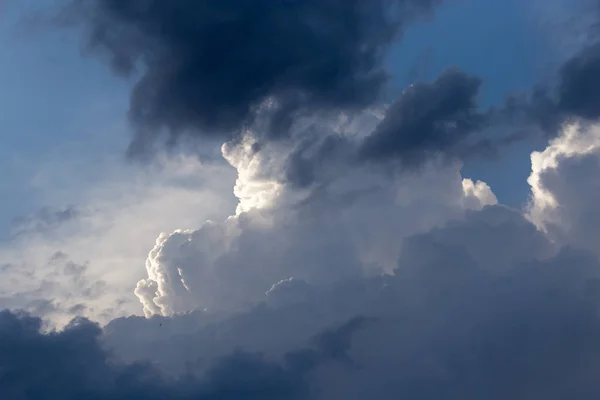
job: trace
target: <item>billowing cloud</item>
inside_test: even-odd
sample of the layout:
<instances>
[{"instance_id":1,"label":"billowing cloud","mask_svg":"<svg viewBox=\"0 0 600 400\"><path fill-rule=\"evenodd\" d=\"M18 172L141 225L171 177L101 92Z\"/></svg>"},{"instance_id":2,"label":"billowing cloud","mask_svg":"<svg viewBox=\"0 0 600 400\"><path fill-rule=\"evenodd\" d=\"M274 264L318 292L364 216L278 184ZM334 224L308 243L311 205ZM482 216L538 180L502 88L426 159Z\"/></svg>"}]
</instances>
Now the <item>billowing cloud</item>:
<instances>
[{"instance_id":1,"label":"billowing cloud","mask_svg":"<svg viewBox=\"0 0 600 400\"><path fill-rule=\"evenodd\" d=\"M598 94L598 82L596 77L600 71L600 36L597 28L600 21L600 8L597 2L583 2L585 11L583 15L570 16L582 31L579 36L583 36L583 46L579 45L560 66L551 84L538 82L531 92L528 100L519 100L515 97L511 97L506 111L524 117L526 122L539 125L549 137L554 137L557 132L561 132L562 124L571 123L575 120L586 120L593 123L597 122L600 115L600 98Z\"/></svg>"},{"instance_id":2,"label":"billowing cloud","mask_svg":"<svg viewBox=\"0 0 600 400\"><path fill-rule=\"evenodd\" d=\"M457 171L449 173L447 164L431 166L431 176L426 171L382 178L396 201L386 205L383 188L371 191L378 201L374 204L359 196L348 204L341 201L348 193L331 191L310 199L311 214L304 214L277 199L287 190L297 191L282 184L265 207L238 213L222 224L211 223L197 231L178 232L163 241L148 258L167 276L155 279L166 290L143 299L147 314L195 310L189 313L113 320L105 329L104 344L126 360L151 359L165 372L177 375L192 365L201 375L210 369L213 362L235 347L261 353L269 359L288 360L288 353L331 326L363 314L373 321L355 334L344 355L344 363L320 365L308 375L306 398L456 398L592 398L600 392L595 377L600 322L597 317L600 264L592 242L598 230L579 235L579 230L587 227L585 218L573 218L553 231L548 223L553 211L578 213L582 204L590 213L596 203L594 191L583 189L570 170L581 163L594 168L597 148L596 127L574 125L569 127L542 152L532 154L532 204L526 214L497 204L488 185L461 178ZM387 249L394 249L391 268L375 268L364 254L384 255ZM336 182L330 187L350 189L363 182L374 183L374 175L359 181L359 170L354 171L353 187ZM414 215L430 215L437 211L441 215L418 230L419 220L409 218ZM229 308L230 302L239 295L255 305ZM355 226L367 233L360 242L352 233ZM561 186L551 184L547 174L558 174ZM413 228L405 231L392 227L403 223ZM563 232L568 241L559 241L554 232ZM226 261L204 262L215 255ZM185 279L196 271L205 277ZM383 244L385 236L392 238L388 248ZM582 176L594 176L588 168ZM336 208L326 207L330 199ZM379 211L386 220L376 219ZM298 235L300 225L306 233ZM316 242L320 247L305 247Z\"/></svg>"},{"instance_id":3,"label":"billowing cloud","mask_svg":"<svg viewBox=\"0 0 600 400\"><path fill-rule=\"evenodd\" d=\"M528 180L532 188L532 194L529 206L528 214L532 221L543 230L557 243L584 247L599 254L598 245L600 238L600 222L598 214L598 204L600 204L600 191L598 178L600 171L600 130L598 126L580 122L566 126L563 135L557 138L542 152L534 152L531 157L532 163L532 172Z\"/></svg>"},{"instance_id":4,"label":"billowing cloud","mask_svg":"<svg viewBox=\"0 0 600 400\"><path fill-rule=\"evenodd\" d=\"M344 278L365 276L394 269L402 240L409 236L427 231L463 214L467 209L477 209L498 202L490 188L483 182L475 183L460 176L460 163L429 163L417 172L399 172L389 175L367 165L345 165L337 170L333 159L332 169L323 173L318 186L305 189L289 183L279 174L295 149L285 151L279 143L266 143L259 153L254 151L252 137L248 135L242 143L232 142L223 147L224 157L239 171L235 191L240 201L236 213L223 222L208 222L197 230L179 231L159 237L146 262L148 277L138 283L136 293L144 305L145 315L160 314L165 315L197 309L237 310L261 300L274 284L289 278L299 279L310 284L329 284Z\"/></svg>"},{"instance_id":5,"label":"billowing cloud","mask_svg":"<svg viewBox=\"0 0 600 400\"><path fill-rule=\"evenodd\" d=\"M598 94L599 90L598 83L596 77L600 71L600 42L588 46L581 50L565 63L560 72L560 84L558 88L559 101L558 105L561 110L569 114L589 119L597 119L600 115L600 98Z\"/></svg>"},{"instance_id":6,"label":"billowing cloud","mask_svg":"<svg viewBox=\"0 0 600 400\"><path fill-rule=\"evenodd\" d=\"M147 260L148 277L137 286L147 317L115 318L102 330L86 320L77 320L60 332L42 333L41 320L6 312L0 315L1 361L14 378L0 381L0 395L13 396L76 398L237 398L358 399L371 398L528 399L597 398L600 388L596 378L600 356L599 336L600 262L592 245L596 233L585 217L598 204L590 177L597 176L597 126L570 125L542 152L532 154L532 203L526 213L500 206L488 185L461 177L459 164L430 162L418 171L395 171L389 174L358 164L345 175L336 173L318 190L305 190L277 178L290 153L275 151L279 143L255 153L251 138L223 146L224 155L239 173L236 189L242 207L222 222L206 222L201 228L160 235ZM75 279L85 266L69 262L63 253L54 256ZM60 362L46 360L47 354L61 354Z\"/></svg>"},{"instance_id":7,"label":"billowing cloud","mask_svg":"<svg viewBox=\"0 0 600 400\"><path fill-rule=\"evenodd\" d=\"M208 218L223 219L235 210L235 197L230 192L235 180L235 171L228 165L204 164L193 158L182 157L165 160L160 166L128 167L111 157L99 158L92 167L87 163L49 157L48 164L44 163L31 179L42 201L52 205L39 211L16 219L11 239L0 243L0 261L3 277L0 287L0 307L25 309L38 316L44 316L60 326L66 324L74 315L83 315L98 321L105 322L117 316L141 312L132 291L144 270L143 263L157 236L161 231L170 232L181 227L196 227ZM65 208L58 206L66 199L78 205ZM40 305L50 299L52 307Z\"/></svg>"},{"instance_id":8,"label":"billowing cloud","mask_svg":"<svg viewBox=\"0 0 600 400\"><path fill-rule=\"evenodd\" d=\"M342 364L322 365L310 375L311 398L393 398L403 397L467 399L542 398L557 399L567 396L591 398L600 391L595 376L600 324L597 315L600 266L596 257L584 251L564 249L556 252L549 241L518 212L499 206L488 206L444 227L406 240L397 267L390 275L341 279L338 283L309 285L292 279L281 282L266 294L267 303L230 317L222 317L203 311L166 318L133 318L114 320L106 329L105 343L123 357L133 360L146 355L167 371L182 370L182 362L204 371L226 351L238 347L265 354L269 359L285 359L290 348L297 348L334 321L343 320L353 315L368 315L373 321L354 335ZM273 291L277 291L280 302L272 302ZM343 341L332 341L332 345L346 346Z\"/></svg>"},{"instance_id":9,"label":"billowing cloud","mask_svg":"<svg viewBox=\"0 0 600 400\"><path fill-rule=\"evenodd\" d=\"M149 0L138 2L96 1L75 3L85 21L90 47L107 57L119 73L141 75L131 99L131 117L137 128L132 150L145 149L164 133L172 143L189 134L219 143L226 166L209 166L188 160L174 170L183 174L177 184L159 174L141 179L138 195L103 214L100 224L85 210L56 223L34 223L19 236L18 249L0 268L12 280L20 270L29 273L31 287L3 301L41 315L86 314L113 281L94 267L99 249L121 250L146 239L145 220L159 220L162 230L146 259L146 272L107 268L117 274L141 277L134 290L145 316L114 317L104 328L78 318L58 332L47 329L40 319L15 312L0 312L0 375L0 395L10 398L337 399L597 399L600 391L597 375L600 364L600 272L596 177L600 168L598 128L594 123L595 94L584 90L595 60L575 55L560 71L556 91L537 91L524 108L513 102L506 111L526 112L528 118L550 110L558 119L542 125L556 136L544 151L532 153L531 202L524 211L501 206L489 185L462 176L460 159L469 151L478 152L487 144L484 133L495 116L504 118L503 110L480 111L476 102L481 80L457 69L448 69L432 82L414 84L388 107L374 102L385 80L379 57L408 19L429 11L437 2L288 1L268 2L225 1L222 5L185 1L167 3ZM221 198L197 187L220 188L217 178L224 178L237 199L226 214L210 218L180 206L186 197ZM39 268L15 268L18 255L35 253L54 288L71 281L80 292L37 288ZM83 222L104 235L89 237L72 225ZM406 13L398 21L382 18L391 9ZM51 237L55 229L68 233L69 242ZM164 193L183 193L169 201L157 199ZM43 236L43 245L27 247L24 237L35 243ZM52 302L43 298L49 293L60 293ZM96 291L95 280L108 284Z\"/></svg>"}]
</instances>

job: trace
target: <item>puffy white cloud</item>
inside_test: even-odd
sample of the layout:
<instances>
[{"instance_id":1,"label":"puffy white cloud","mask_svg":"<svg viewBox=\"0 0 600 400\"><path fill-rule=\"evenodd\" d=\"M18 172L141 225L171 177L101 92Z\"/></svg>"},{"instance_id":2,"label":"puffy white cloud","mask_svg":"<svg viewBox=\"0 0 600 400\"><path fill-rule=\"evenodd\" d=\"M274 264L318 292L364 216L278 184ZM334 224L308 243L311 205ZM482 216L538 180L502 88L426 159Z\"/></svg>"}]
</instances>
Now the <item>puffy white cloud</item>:
<instances>
[{"instance_id":1,"label":"puffy white cloud","mask_svg":"<svg viewBox=\"0 0 600 400\"><path fill-rule=\"evenodd\" d=\"M586 248L600 255L600 215L597 208L600 203L600 125L581 122L566 126L562 135L553 140L544 151L531 153L532 171L528 181L531 186L532 194L527 212L530 219L554 241L560 245L570 245Z\"/></svg>"},{"instance_id":2,"label":"puffy white cloud","mask_svg":"<svg viewBox=\"0 0 600 400\"><path fill-rule=\"evenodd\" d=\"M182 227L197 227L209 218L224 218L235 209L235 199L231 192L236 172L229 165L203 164L191 157L165 159L160 165L137 166L128 165L113 157L96 160L93 166L81 160L60 161L52 157L31 180L49 206L39 212L16 220L13 235L9 240L0 244L0 265L5 265L0 290L0 306L10 308L23 308L50 319L61 326L75 315L84 315L99 321L107 321L119 315L140 314L139 303L131 291L144 272L143 263L159 231L169 232ZM68 263L84 266L77 277L64 268ZM39 300L52 299L53 308L35 306ZM63 208L66 198L73 206ZM92 289L99 284L105 285L101 290ZM91 296L89 290L98 293Z\"/></svg>"},{"instance_id":3,"label":"puffy white cloud","mask_svg":"<svg viewBox=\"0 0 600 400\"><path fill-rule=\"evenodd\" d=\"M365 136L381 116L374 112L368 112L349 121L346 116L323 122L303 124L287 142L256 143L250 130L243 140L226 143L222 149L224 158L237 170L238 176L234 191L239 200L236 213L222 222L210 222L193 231L179 231L159 237L146 262L148 277L138 283L136 294L142 302L145 315L159 314L166 315L199 309L236 311L262 300L265 293L276 283L291 278L314 284L332 283L342 279L392 271L395 267L403 239L412 235L425 232L463 214L465 210L474 209L497 203L495 195L485 183L461 178L459 162L450 163L433 160L417 170L401 171L395 170L381 171L386 167L349 163L342 157L331 157L326 168L320 168L312 186L298 187L285 180L285 168L305 141L311 130L317 129L327 141L327 133L351 140Z\"/></svg>"}]
</instances>

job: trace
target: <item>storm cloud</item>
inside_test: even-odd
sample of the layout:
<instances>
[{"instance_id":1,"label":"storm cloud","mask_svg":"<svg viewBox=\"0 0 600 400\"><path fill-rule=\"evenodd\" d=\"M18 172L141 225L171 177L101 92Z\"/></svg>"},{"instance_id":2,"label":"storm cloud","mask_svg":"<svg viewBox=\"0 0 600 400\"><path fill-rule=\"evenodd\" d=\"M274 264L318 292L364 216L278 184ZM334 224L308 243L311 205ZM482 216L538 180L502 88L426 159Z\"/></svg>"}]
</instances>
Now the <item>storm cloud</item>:
<instances>
[{"instance_id":1,"label":"storm cloud","mask_svg":"<svg viewBox=\"0 0 600 400\"><path fill-rule=\"evenodd\" d=\"M0 312L0 397L12 399L303 399L529 400L596 399L600 396L600 268L597 178L600 174L600 128L595 123L596 96L588 83L596 71L593 46L584 48L557 70L556 83L500 110L480 107L477 100L485 81L456 67L446 69L435 79L413 83L386 107L381 96L388 78L382 63L386 50L402 32L406 22L431 13L438 1L288 0L160 1L83 0L72 3L67 15L84 24L88 49L109 61L115 73L135 79L129 112L136 131L130 152L145 151L164 139L169 145L189 136L221 145L222 157L236 173L233 192L237 200L227 216L200 224L192 215L210 204L199 201L178 225L198 228L169 230L159 234L146 258L145 270L134 271L136 296L144 316L113 317L104 327L79 317L60 330L52 330L39 318L15 311ZM462 176L462 160L513 139L511 135L485 136L505 124L541 125L553 137L543 151L531 153L530 200L522 211L500 205L490 185ZM44 263L61 274L61 282L81 289L68 303L25 298L33 311L50 315L59 306L71 313L89 314L92 304L112 283L93 285L92 264L65 247ZM123 218L140 207L134 204L109 222L124 220L131 229L107 246L100 242L104 254L142 239L143 218ZM167 210L182 207L181 199L156 203L144 217L173 219ZM158 184L159 196L175 188ZM65 224L59 214L46 225ZM10 262L3 269L14 271L19 266Z\"/></svg>"},{"instance_id":2,"label":"storm cloud","mask_svg":"<svg viewBox=\"0 0 600 400\"><path fill-rule=\"evenodd\" d=\"M149 363L120 363L102 347L100 327L86 319L75 319L61 331L43 332L42 320L25 314L2 311L0 315L0 367L2 371L0 378L0 394L3 398L18 399L72 400L81 399L180 399L305 399L310 397L310 388L306 379L307 374L322 363L337 362L345 359L353 333L364 327L367 320L363 318L355 318L340 326L323 332L313 338L314 346L289 352L281 362L268 361L263 355L238 351L220 358L201 376L195 376L191 373L176 379L168 377Z\"/></svg>"},{"instance_id":3,"label":"storm cloud","mask_svg":"<svg viewBox=\"0 0 600 400\"><path fill-rule=\"evenodd\" d=\"M384 118L374 131L364 140L359 151L360 157L366 160L398 159L405 167L419 165L436 154L441 154L459 156L460 144L466 145L465 140L472 133L483 129L488 118L478 110L477 97L482 81L478 78L467 74L457 68L452 68L445 71L433 83L418 83L408 88L387 110Z\"/></svg>"},{"instance_id":4,"label":"storm cloud","mask_svg":"<svg viewBox=\"0 0 600 400\"><path fill-rule=\"evenodd\" d=\"M377 101L388 77L382 63L386 50L401 35L406 23L423 15L429 15L440 0L269 0L249 1L245 0L207 1L184 0L169 2L156 0L136 1L76 1L66 8L67 21L83 24L89 49L107 60L115 72L121 75L139 77L131 96L129 115L136 128L131 151L142 151L163 135L172 143L183 135L224 138L233 138L255 121L259 109L270 102L266 136L283 136L297 115L308 113L347 110L365 107Z\"/></svg>"}]
</instances>

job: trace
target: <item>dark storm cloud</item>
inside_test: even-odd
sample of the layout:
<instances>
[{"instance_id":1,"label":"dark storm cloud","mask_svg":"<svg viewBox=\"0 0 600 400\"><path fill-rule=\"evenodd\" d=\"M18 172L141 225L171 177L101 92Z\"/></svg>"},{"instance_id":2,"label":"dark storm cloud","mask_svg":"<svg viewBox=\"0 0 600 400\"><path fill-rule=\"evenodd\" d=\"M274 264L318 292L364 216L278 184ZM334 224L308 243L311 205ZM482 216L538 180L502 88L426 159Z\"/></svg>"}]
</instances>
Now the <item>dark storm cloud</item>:
<instances>
[{"instance_id":1,"label":"dark storm cloud","mask_svg":"<svg viewBox=\"0 0 600 400\"><path fill-rule=\"evenodd\" d=\"M531 92L528 99L514 97L510 98L506 108L507 114L521 122L538 124L546 134L552 137L560 133L561 125L574 119L595 122L600 118L600 82L598 78L600 74L600 39L598 27L600 26L600 3L594 2L594 8L586 17L592 16L598 21L589 27L588 38L586 44L560 66L555 81L551 84L538 84ZM573 23L579 23L581 19L576 19Z\"/></svg>"},{"instance_id":2,"label":"dark storm cloud","mask_svg":"<svg viewBox=\"0 0 600 400\"><path fill-rule=\"evenodd\" d=\"M136 363L127 365L115 363L101 346L99 340L101 329L95 324L85 319L75 319L61 332L42 333L41 319L24 314L1 311L0 317L0 397L5 399L50 400L109 399L113 400L186 399L205 400L212 399L303 399L309 396L309 387L306 380L306 374L322 363L348 357L346 353L350 345L350 336L364 325L366 319L356 318L338 328L323 333L315 339L316 347L288 353L281 364L265 360L263 356L239 351L214 363L202 377L186 376L177 380L166 378L149 364Z\"/></svg>"},{"instance_id":3,"label":"dark storm cloud","mask_svg":"<svg viewBox=\"0 0 600 400\"><path fill-rule=\"evenodd\" d=\"M595 44L588 46L583 49L565 63L560 72L560 83L558 87L558 106L559 110L570 115L577 116L588 119L597 119L600 115L600 42Z\"/></svg>"},{"instance_id":4,"label":"dark storm cloud","mask_svg":"<svg viewBox=\"0 0 600 400\"><path fill-rule=\"evenodd\" d=\"M374 103L388 77L381 64L385 49L398 37L407 21L430 12L440 0L191 0L169 1L75 0L67 10L69 21L84 22L89 48L105 57L116 72L122 75L141 75L131 96L130 117L138 129L132 146L141 149L155 142L157 133L164 130L168 131L168 141L175 141L184 134L229 137L252 122L260 105L268 98L276 100L278 106L273 115L271 135L282 135L297 114L311 111L359 108Z\"/></svg>"},{"instance_id":5,"label":"dark storm cloud","mask_svg":"<svg viewBox=\"0 0 600 400\"><path fill-rule=\"evenodd\" d=\"M457 145L461 144L472 133L483 128L487 118L478 111L477 96L482 82L479 78L471 76L456 68L445 70L433 83L418 83L409 87L388 109L384 118L372 134L367 137L359 150L361 158L368 160L399 159L403 165L410 166L419 165L430 156L439 153L451 154L458 151Z\"/></svg>"}]
</instances>

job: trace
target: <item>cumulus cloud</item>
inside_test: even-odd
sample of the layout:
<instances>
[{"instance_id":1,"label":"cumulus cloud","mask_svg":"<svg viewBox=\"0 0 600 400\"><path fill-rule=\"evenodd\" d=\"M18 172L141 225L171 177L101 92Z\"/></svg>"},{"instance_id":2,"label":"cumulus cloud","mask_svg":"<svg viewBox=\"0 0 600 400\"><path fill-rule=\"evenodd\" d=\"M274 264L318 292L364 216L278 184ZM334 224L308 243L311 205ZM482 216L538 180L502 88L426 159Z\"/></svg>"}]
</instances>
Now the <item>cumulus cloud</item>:
<instances>
[{"instance_id":1,"label":"cumulus cloud","mask_svg":"<svg viewBox=\"0 0 600 400\"><path fill-rule=\"evenodd\" d=\"M549 137L555 137L562 129L563 124L583 119L593 123L598 121L600 114L600 99L598 95L598 83L596 77L600 69L600 38L598 28L600 20L600 9L597 2L593 1L574 5L566 14L570 16L570 24L582 30L579 34L578 44L568 57L563 61L551 83L538 82L529 95L530 99L524 100L511 95L506 111L513 116L525 117L526 123L533 123L539 125ZM579 12L573 17L571 10L576 8ZM583 4L583 10L579 10Z\"/></svg>"},{"instance_id":2,"label":"cumulus cloud","mask_svg":"<svg viewBox=\"0 0 600 400\"><path fill-rule=\"evenodd\" d=\"M159 237L146 262L148 277L138 283L136 293L142 302L146 315L158 314L165 315L197 309L237 310L261 300L266 292L276 283L289 278L299 279L310 284L331 283L343 278L364 276L394 269L402 239L415 234L425 232L471 209L478 209L498 201L486 183L462 179L459 163L431 162L418 171L401 171L385 174L369 165L338 163L332 158L327 171L322 171L318 184L305 189L291 183L281 173L297 149L293 143L265 143L259 152L255 151L250 131L242 142L234 141L223 146L224 157L239 171L234 193L239 197L238 211L223 222L208 222L197 230L179 231ZM365 133L349 129L338 134L340 138L364 137ZM336 130L339 120L332 125L318 128ZM365 117L369 121L374 116L368 113ZM303 137L295 145L302 146ZM293 132L290 141L298 137ZM366 122L357 126L370 125Z\"/></svg>"},{"instance_id":3,"label":"cumulus cloud","mask_svg":"<svg viewBox=\"0 0 600 400\"><path fill-rule=\"evenodd\" d=\"M378 398L403 397L467 399L490 398L593 398L600 389L595 378L597 341L600 325L597 317L600 270L597 257L583 250L558 249L521 214L501 206L489 206L480 211L472 211L445 226L406 240L396 268L391 274L366 277L350 277L331 284L311 284L293 279L282 280L266 293L266 303L229 317L220 317L204 311L164 318L133 318L114 320L106 329L105 343L126 359L136 360L144 353L168 371L177 371L183 361L203 372L228 349L239 347L264 354L269 359L286 360L290 348L297 348L336 321L342 321L354 315L368 315L372 321L353 335L350 345L337 338L326 343L346 349L342 364L322 364L310 374L308 382L311 392L306 398ZM281 301L272 302L275 293Z\"/></svg>"},{"instance_id":4,"label":"cumulus cloud","mask_svg":"<svg viewBox=\"0 0 600 400\"><path fill-rule=\"evenodd\" d=\"M0 284L0 305L11 309L22 308L51 320L60 326L66 323L75 315L82 315L105 322L119 315L138 314L140 310L132 290L144 271L143 263L159 232L170 232L181 227L196 227L208 218L224 218L235 209L234 197L231 193L231 187L235 181L235 171L227 165L199 163L195 158L183 157L164 160L160 166L128 167L118 158L111 157L99 158L92 166L84 160L49 157L29 180L40 196L39 202L51 205L37 212L18 218L15 222L12 236L6 241L0 243L0 263L3 267L3 278ZM39 307L39 302L50 299L54 308ZM64 208L64 198L77 205Z\"/></svg>"},{"instance_id":5,"label":"cumulus cloud","mask_svg":"<svg viewBox=\"0 0 600 400\"><path fill-rule=\"evenodd\" d=\"M479 78L470 76L456 68L445 70L432 84L419 83L406 89L399 99L388 108L386 116L373 133L366 138L359 151L362 157L373 160L395 158L406 166L418 165L437 153L455 157L462 151L460 147L466 145L465 140L470 134L485 127L487 118L478 111L477 96L481 83Z\"/></svg>"},{"instance_id":6,"label":"cumulus cloud","mask_svg":"<svg viewBox=\"0 0 600 400\"><path fill-rule=\"evenodd\" d=\"M581 246L597 253L600 234L597 208L600 203L600 192L598 184L598 174L600 170L600 130L598 126L582 122L567 125L563 135L553 140L544 151L531 153L532 171L528 181L532 188L532 193L528 213L531 220L559 244Z\"/></svg>"},{"instance_id":7,"label":"cumulus cloud","mask_svg":"<svg viewBox=\"0 0 600 400\"><path fill-rule=\"evenodd\" d=\"M311 207L308 215L300 208L289 208L285 191L299 191L282 183L266 206L237 213L222 224L211 223L197 231L177 232L154 250L149 259L160 263L164 276L155 280L168 290L143 298L146 314L164 314L146 319L137 317L113 320L105 329L103 344L127 361L150 358L165 372L177 375L191 366L203 375L213 363L233 348L242 348L279 362L289 362L288 354L328 328L359 315L370 317L371 323L355 333L351 342L331 341L345 348L341 363L322 363L307 376L307 398L477 398L594 398L600 390L594 378L596 371L600 266L595 247L590 246L599 231L585 231L585 218L574 218L584 204L590 213L598 202L593 191L585 190L576 177L580 163L586 164L585 176L596 170L597 128L587 125L570 126L542 152L532 154L532 203L525 213L499 205L487 184L461 178L459 171L444 164L431 164L431 170L388 176L357 169L352 172L352 185L339 176L324 195L310 197L301 204ZM376 203L363 194L346 203L340 200L366 181ZM237 296L254 304L226 309ZM437 213L438 217L423 223L418 217ZM551 230L553 221L570 221ZM186 279L199 271L203 278ZM381 178L381 187L371 185ZM562 242L554 232L563 232ZM392 201L383 201L390 192ZM215 255L217 261L204 262Z\"/></svg>"}]
</instances>

